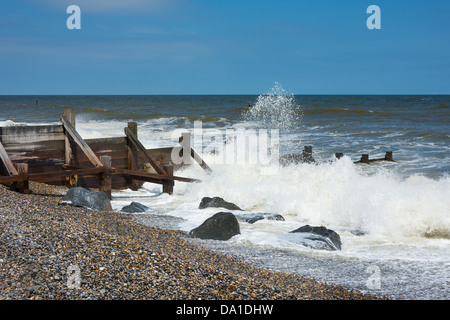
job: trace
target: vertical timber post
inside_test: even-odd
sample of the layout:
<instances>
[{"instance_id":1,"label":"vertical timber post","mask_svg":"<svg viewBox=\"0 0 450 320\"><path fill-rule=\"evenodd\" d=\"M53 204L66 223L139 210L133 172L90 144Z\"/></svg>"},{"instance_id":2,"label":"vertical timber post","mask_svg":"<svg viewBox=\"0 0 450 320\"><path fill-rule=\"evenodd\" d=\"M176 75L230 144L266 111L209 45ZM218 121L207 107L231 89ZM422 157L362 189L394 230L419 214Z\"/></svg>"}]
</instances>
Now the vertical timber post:
<instances>
[{"instance_id":1,"label":"vertical timber post","mask_svg":"<svg viewBox=\"0 0 450 320\"><path fill-rule=\"evenodd\" d=\"M163 193L167 193L171 195L173 194L174 185L174 181L172 180L166 180L168 181L163 184ZM173 172L174 166L172 165L164 165L164 168L167 173L168 176L173 176Z\"/></svg>"},{"instance_id":2,"label":"vertical timber post","mask_svg":"<svg viewBox=\"0 0 450 320\"><path fill-rule=\"evenodd\" d=\"M15 182L13 186L16 191L26 194L28 194L30 193L29 186L29 182L28 180L24 180L24 181ZM26 163L17 163L16 166L17 171L19 175L28 175L28 164Z\"/></svg>"},{"instance_id":3,"label":"vertical timber post","mask_svg":"<svg viewBox=\"0 0 450 320\"><path fill-rule=\"evenodd\" d=\"M68 165L74 165L75 161L74 160L74 147L70 140L68 135L65 135L65 164ZM75 114L74 110L70 109L65 109L63 115L66 120L75 128Z\"/></svg>"},{"instance_id":4,"label":"vertical timber post","mask_svg":"<svg viewBox=\"0 0 450 320\"><path fill-rule=\"evenodd\" d=\"M361 161L363 163L369 163L369 154L362 154L360 162Z\"/></svg>"},{"instance_id":5,"label":"vertical timber post","mask_svg":"<svg viewBox=\"0 0 450 320\"><path fill-rule=\"evenodd\" d=\"M302 158L304 162L311 163L315 162L314 158L312 156L312 146L304 146L304 149L302 153Z\"/></svg>"},{"instance_id":6,"label":"vertical timber post","mask_svg":"<svg viewBox=\"0 0 450 320\"><path fill-rule=\"evenodd\" d=\"M394 161L393 158L393 152L391 151L387 151L385 155L385 156L384 160L389 161Z\"/></svg>"},{"instance_id":7,"label":"vertical timber post","mask_svg":"<svg viewBox=\"0 0 450 320\"><path fill-rule=\"evenodd\" d=\"M100 191L103 191L107 196L107 197L111 199L112 180L112 176L110 168L111 168L111 162L112 164L111 156L104 155L99 158L101 162L105 168L104 172L100 174Z\"/></svg>"},{"instance_id":8,"label":"vertical timber post","mask_svg":"<svg viewBox=\"0 0 450 320\"><path fill-rule=\"evenodd\" d=\"M127 139L128 159L128 169L131 170L137 170L138 166L138 152L135 146ZM129 179L128 181L128 185L131 190L135 191L139 190L139 184L138 180L133 179ZM127 126L130 131L137 137L138 132L137 131L137 123L135 122L128 122Z\"/></svg>"},{"instance_id":9,"label":"vertical timber post","mask_svg":"<svg viewBox=\"0 0 450 320\"><path fill-rule=\"evenodd\" d=\"M74 142L70 138L68 134L65 134L65 165L70 166L76 165L76 146ZM76 124L75 119L75 111L72 109L65 109L63 115L66 120L75 128ZM78 182L78 175L74 175L66 178L67 179L68 187L71 188L76 187Z\"/></svg>"}]
</instances>

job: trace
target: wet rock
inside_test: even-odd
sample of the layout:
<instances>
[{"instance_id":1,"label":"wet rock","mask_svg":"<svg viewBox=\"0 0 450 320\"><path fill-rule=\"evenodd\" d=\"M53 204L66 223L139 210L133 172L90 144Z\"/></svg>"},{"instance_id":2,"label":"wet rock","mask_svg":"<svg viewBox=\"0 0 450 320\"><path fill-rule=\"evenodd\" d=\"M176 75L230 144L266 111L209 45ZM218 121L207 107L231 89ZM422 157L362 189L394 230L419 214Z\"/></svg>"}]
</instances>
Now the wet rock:
<instances>
[{"instance_id":1,"label":"wet rock","mask_svg":"<svg viewBox=\"0 0 450 320\"><path fill-rule=\"evenodd\" d=\"M93 191L80 187L74 187L76 188L69 189L66 194L60 199L59 204L68 205L78 207L84 207L92 210L103 211L112 211L110 200L104 192L98 191Z\"/></svg>"},{"instance_id":2,"label":"wet rock","mask_svg":"<svg viewBox=\"0 0 450 320\"><path fill-rule=\"evenodd\" d=\"M302 245L316 249L328 250L333 251L337 250L341 250L341 245L340 236L334 231L323 226L315 226L305 225L301 227L290 232L291 233L298 233L303 237L298 239Z\"/></svg>"},{"instance_id":3,"label":"wet rock","mask_svg":"<svg viewBox=\"0 0 450 320\"><path fill-rule=\"evenodd\" d=\"M219 207L224 208L230 210L241 210L242 212L242 209L233 203L225 201L223 198L217 197L209 198L211 197L204 197L201 201L200 206L199 204L199 209L205 209L203 208L213 207L217 208Z\"/></svg>"},{"instance_id":4,"label":"wet rock","mask_svg":"<svg viewBox=\"0 0 450 320\"><path fill-rule=\"evenodd\" d=\"M250 213L252 214L248 214L236 215L236 218L242 221L252 224L260 220L266 219L270 220L285 221L284 217L283 216L279 214L265 213Z\"/></svg>"},{"instance_id":5,"label":"wet rock","mask_svg":"<svg viewBox=\"0 0 450 320\"><path fill-rule=\"evenodd\" d=\"M138 202L131 202L131 204L123 207L121 210L123 212L132 213L136 213L145 212L150 208Z\"/></svg>"},{"instance_id":6,"label":"wet rock","mask_svg":"<svg viewBox=\"0 0 450 320\"><path fill-rule=\"evenodd\" d=\"M362 230L356 229L354 230L350 230L350 234L351 233L356 236L362 236L366 235L366 232Z\"/></svg>"},{"instance_id":7,"label":"wet rock","mask_svg":"<svg viewBox=\"0 0 450 320\"><path fill-rule=\"evenodd\" d=\"M189 232L189 236L196 238L204 239L223 240L228 240L232 237L236 235L240 234L239 224L236 218L232 213L228 212L218 212L211 217L207 219L198 227L193 229Z\"/></svg>"}]
</instances>

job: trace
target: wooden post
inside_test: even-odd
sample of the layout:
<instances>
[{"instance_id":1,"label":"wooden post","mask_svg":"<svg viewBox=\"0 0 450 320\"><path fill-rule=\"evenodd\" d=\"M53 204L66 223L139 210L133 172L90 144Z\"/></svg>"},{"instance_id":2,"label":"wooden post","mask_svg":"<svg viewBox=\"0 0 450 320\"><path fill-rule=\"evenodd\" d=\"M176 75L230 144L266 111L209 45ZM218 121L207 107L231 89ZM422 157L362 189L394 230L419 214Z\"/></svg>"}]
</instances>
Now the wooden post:
<instances>
[{"instance_id":1,"label":"wooden post","mask_svg":"<svg viewBox=\"0 0 450 320\"><path fill-rule=\"evenodd\" d=\"M304 149L302 153L302 158L303 162L311 163L315 162L315 160L312 156L312 146L304 146Z\"/></svg>"},{"instance_id":2,"label":"wooden post","mask_svg":"<svg viewBox=\"0 0 450 320\"><path fill-rule=\"evenodd\" d=\"M394 161L393 158L393 152L391 151L387 151L389 152L386 152L384 160L389 161Z\"/></svg>"},{"instance_id":3,"label":"wooden post","mask_svg":"<svg viewBox=\"0 0 450 320\"><path fill-rule=\"evenodd\" d=\"M369 163L369 155L367 154L362 154L362 156L360 162L365 163Z\"/></svg>"},{"instance_id":4,"label":"wooden post","mask_svg":"<svg viewBox=\"0 0 450 320\"><path fill-rule=\"evenodd\" d=\"M74 142L69 135L65 135L64 142L65 140L65 166L76 166L76 146ZM75 118L75 113L73 109L65 109L63 115L66 120L75 128L76 127ZM77 187L78 181L78 175L66 177L66 181L69 188Z\"/></svg>"},{"instance_id":5,"label":"wooden post","mask_svg":"<svg viewBox=\"0 0 450 320\"><path fill-rule=\"evenodd\" d=\"M163 184L163 193L167 193L171 195L173 194L174 182L173 180L169 180ZM173 170L174 166L172 165L164 165L164 168L167 173L168 176L173 176Z\"/></svg>"},{"instance_id":6,"label":"wooden post","mask_svg":"<svg viewBox=\"0 0 450 320\"><path fill-rule=\"evenodd\" d=\"M65 135L65 164L68 165L74 165L75 163L75 154L76 150L75 146L73 142L68 135ZM64 117L73 127L74 128L76 127L75 120L75 114L74 110L70 109L66 109L65 111L64 109Z\"/></svg>"},{"instance_id":7,"label":"wooden post","mask_svg":"<svg viewBox=\"0 0 450 320\"><path fill-rule=\"evenodd\" d=\"M128 161L128 170L137 170L138 166L138 153L137 149L133 143L128 139L127 139ZM139 190L139 181L134 179L128 179L128 185L131 190L135 191ZM135 122L128 122L127 127L137 138L138 133L137 130L138 130L137 123Z\"/></svg>"},{"instance_id":8,"label":"wooden post","mask_svg":"<svg viewBox=\"0 0 450 320\"><path fill-rule=\"evenodd\" d=\"M103 155L105 156L100 156L100 160L103 165L104 168L105 166L105 171L99 175L100 181L100 191L103 191L111 200L112 179L111 166L112 162L111 160L111 156Z\"/></svg>"},{"instance_id":9,"label":"wooden post","mask_svg":"<svg viewBox=\"0 0 450 320\"><path fill-rule=\"evenodd\" d=\"M22 181L18 181L13 184L13 188L17 191L25 194L29 194L30 193L29 186L29 182L28 180L24 180ZM19 175L28 175L28 164L26 163L17 163L16 166L17 171Z\"/></svg>"}]
</instances>

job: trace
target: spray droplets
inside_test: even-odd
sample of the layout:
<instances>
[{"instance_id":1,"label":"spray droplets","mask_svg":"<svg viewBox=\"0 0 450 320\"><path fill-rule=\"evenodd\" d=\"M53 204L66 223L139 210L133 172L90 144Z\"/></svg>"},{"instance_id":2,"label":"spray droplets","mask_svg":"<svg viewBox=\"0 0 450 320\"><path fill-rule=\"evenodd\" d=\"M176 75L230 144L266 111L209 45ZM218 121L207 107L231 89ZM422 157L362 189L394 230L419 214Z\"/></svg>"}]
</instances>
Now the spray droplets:
<instances>
[{"instance_id":1,"label":"spray droplets","mask_svg":"<svg viewBox=\"0 0 450 320\"><path fill-rule=\"evenodd\" d=\"M265 128L285 130L287 131L295 127L302 118L302 112L299 104L297 103L293 94L288 92L282 87L280 83L276 82L274 86L269 93L259 96L254 106L243 114L244 119L248 121L255 122L259 125Z\"/></svg>"}]
</instances>

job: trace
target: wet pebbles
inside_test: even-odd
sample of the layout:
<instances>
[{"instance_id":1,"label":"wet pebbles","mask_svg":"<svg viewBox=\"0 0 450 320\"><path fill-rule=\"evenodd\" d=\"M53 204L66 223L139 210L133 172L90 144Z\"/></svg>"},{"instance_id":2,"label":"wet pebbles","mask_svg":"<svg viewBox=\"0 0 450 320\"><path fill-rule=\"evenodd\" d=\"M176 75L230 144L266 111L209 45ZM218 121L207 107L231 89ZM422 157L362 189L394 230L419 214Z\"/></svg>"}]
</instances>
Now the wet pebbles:
<instances>
[{"instance_id":1,"label":"wet pebbles","mask_svg":"<svg viewBox=\"0 0 450 320\"><path fill-rule=\"evenodd\" d=\"M8 187L0 185L0 299L65 299L123 300L158 299L180 300L185 299L229 300L234 299L373 299L377 297L349 290L343 287L320 283L314 280L257 267L234 256L221 254L194 244L183 231L165 230L140 224L128 215L115 212L92 211L87 209L58 205L58 201L68 189L34 183L30 183L32 194L26 195L10 191Z\"/></svg>"}]
</instances>

